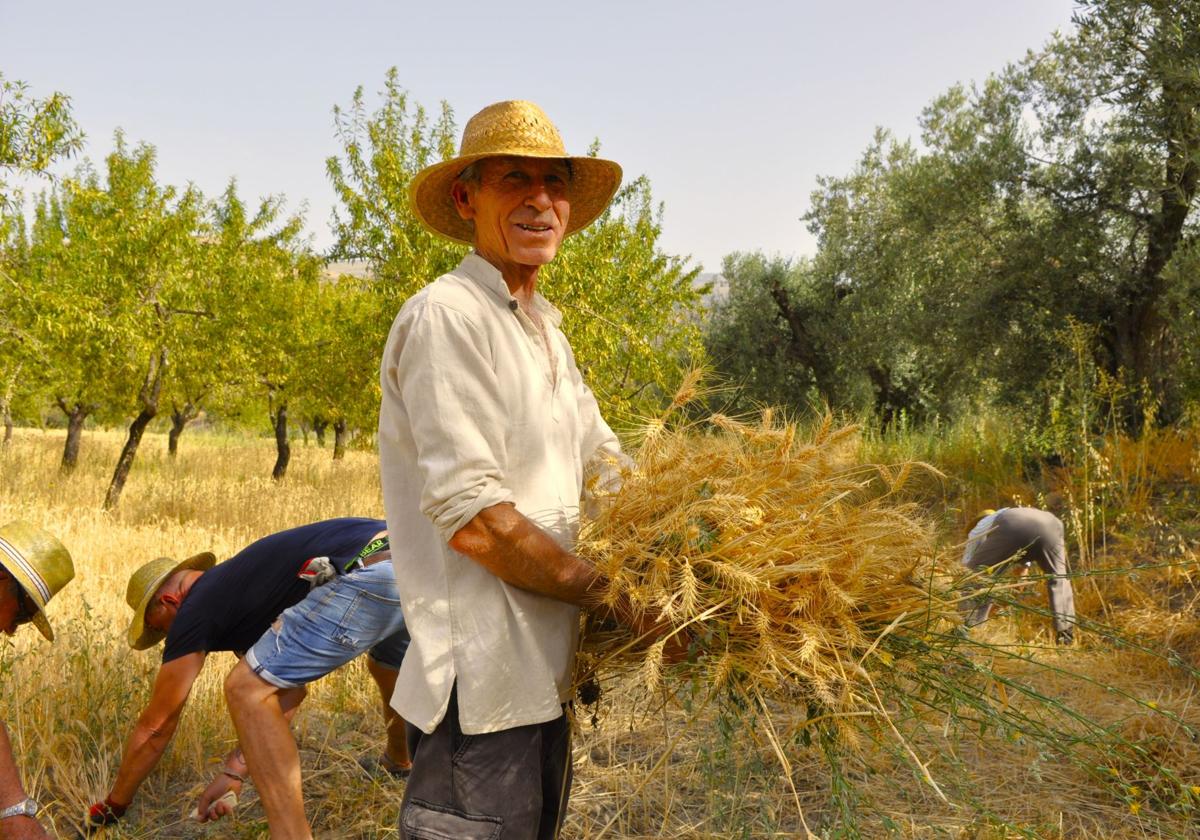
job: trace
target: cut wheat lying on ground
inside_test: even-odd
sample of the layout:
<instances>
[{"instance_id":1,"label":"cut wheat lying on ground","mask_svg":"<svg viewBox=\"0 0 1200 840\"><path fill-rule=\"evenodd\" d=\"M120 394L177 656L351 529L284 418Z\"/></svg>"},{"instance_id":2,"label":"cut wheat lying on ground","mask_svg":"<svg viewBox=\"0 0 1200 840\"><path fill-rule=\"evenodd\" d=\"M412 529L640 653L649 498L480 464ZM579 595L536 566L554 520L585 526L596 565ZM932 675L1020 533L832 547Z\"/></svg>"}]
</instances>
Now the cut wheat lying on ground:
<instances>
[{"instance_id":1,"label":"cut wheat lying on ground","mask_svg":"<svg viewBox=\"0 0 1200 840\"><path fill-rule=\"evenodd\" d=\"M994 593L1009 609L964 640L937 628L953 619L953 601L931 596L929 586L942 587L936 552L962 540L940 497L914 497L899 485L900 469L874 470L856 463L853 435L827 424L804 429L758 420L715 427L767 452L826 441L826 467L860 489L826 490L861 513L872 503L904 517L885 532L868 519L845 522L843 537L876 535L881 559L904 547L924 555L890 563L881 579L905 597L857 620L813 642L807 660L772 636L768 647L749 612L743 638L716 628L733 626L728 605L688 629L709 654L654 681L632 648L623 668L602 670L599 706L577 705L576 782L565 837L796 837L807 828L820 837L1189 837L1196 831L1199 707L1194 700L1194 508L1171 527L1180 540L1151 539L1134 523L1095 556L1077 586L1086 626L1077 650L1048 648L1040 587L1036 580ZM124 590L129 573L148 558L210 549L222 557L272 530L336 515L380 515L377 466L370 453L350 452L342 463L318 447L297 447L290 476L282 485L264 479L273 457L271 442L195 434L172 461L162 438L150 435L118 512L98 510L121 439L118 433L88 433L77 471L58 475L61 433L21 430L0 457L0 519L28 518L59 534L76 557L77 578L48 608L59 638L52 646L24 632L2 648L0 694L29 788L49 808L46 820L64 838L111 780L127 730L147 697L157 657L128 650ZM394 837L402 783L367 778L355 759L376 751L383 735L372 685L358 663L318 682L297 719L310 818L319 837ZM219 685L233 659L215 656L196 687L174 743L115 837L264 837L267 824L252 794L234 822L201 828L185 816L233 740ZM729 534L771 533L770 499L744 504L720 492L720 474L710 463L708 497L659 535L657 557L688 543L714 550L717 524ZM815 637L814 616L856 615L832 587L852 600L879 585L807 569L816 584L803 627ZM694 564L698 610L706 587L762 593L761 583ZM786 668L819 661L824 681L791 682ZM678 590L679 616L687 615L683 590L668 579L657 589L644 589L644 604ZM763 487L787 472L764 457L750 472ZM929 610L928 628L901 618ZM1196 495L1194 474L1171 478ZM747 569L754 573L752 546L745 537Z\"/></svg>"}]
</instances>

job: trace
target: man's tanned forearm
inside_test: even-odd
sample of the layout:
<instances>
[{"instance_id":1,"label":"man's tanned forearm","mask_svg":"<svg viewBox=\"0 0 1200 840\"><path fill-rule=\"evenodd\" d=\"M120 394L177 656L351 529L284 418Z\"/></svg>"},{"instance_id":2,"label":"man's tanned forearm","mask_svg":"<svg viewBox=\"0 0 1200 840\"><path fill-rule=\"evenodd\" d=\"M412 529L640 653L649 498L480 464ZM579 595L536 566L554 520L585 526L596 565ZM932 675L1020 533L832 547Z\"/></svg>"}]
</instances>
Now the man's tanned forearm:
<instances>
[{"instance_id":1,"label":"man's tanned forearm","mask_svg":"<svg viewBox=\"0 0 1200 840\"><path fill-rule=\"evenodd\" d=\"M451 548L469 557L502 580L519 588L611 616L650 642L670 633L672 628L654 611L637 610L624 596L611 606L602 604L608 581L591 564L564 549L547 533L510 504L498 504L483 510L448 541ZM676 633L668 642L667 660L678 661L686 654L687 636Z\"/></svg>"},{"instance_id":2,"label":"man's tanned forearm","mask_svg":"<svg viewBox=\"0 0 1200 840\"><path fill-rule=\"evenodd\" d=\"M595 606L604 588L604 579L590 564L564 549L545 531L522 514L512 504L499 504L482 510L448 541L451 548L471 558L497 577L516 587L578 606Z\"/></svg>"}]
</instances>

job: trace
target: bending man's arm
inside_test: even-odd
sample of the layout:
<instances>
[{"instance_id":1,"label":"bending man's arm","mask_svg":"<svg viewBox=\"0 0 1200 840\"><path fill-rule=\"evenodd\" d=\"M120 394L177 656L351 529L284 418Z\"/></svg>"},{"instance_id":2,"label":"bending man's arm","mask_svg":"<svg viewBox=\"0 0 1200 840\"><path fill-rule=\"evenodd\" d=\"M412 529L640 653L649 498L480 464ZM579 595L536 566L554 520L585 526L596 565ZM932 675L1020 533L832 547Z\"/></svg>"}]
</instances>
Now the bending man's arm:
<instances>
[{"instance_id":1,"label":"bending man's arm","mask_svg":"<svg viewBox=\"0 0 1200 840\"><path fill-rule=\"evenodd\" d=\"M24 800L26 796L12 752L7 730L0 722L0 807L8 807ZM25 840L25 838L44 838L49 837L35 817L15 816L0 822L0 838L13 838L13 840Z\"/></svg>"},{"instance_id":2,"label":"bending man's arm","mask_svg":"<svg viewBox=\"0 0 1200 840\"><path fill-rule=\"evenodd\" d=\"M109 795L112 802L128 805L142 782L158 762L173 735L193 683L203 667L206 655L202 652L195 652L164 663L159 670L149 703L138 719L126 744L118 774Z\"/></svg>"}]
</instances>

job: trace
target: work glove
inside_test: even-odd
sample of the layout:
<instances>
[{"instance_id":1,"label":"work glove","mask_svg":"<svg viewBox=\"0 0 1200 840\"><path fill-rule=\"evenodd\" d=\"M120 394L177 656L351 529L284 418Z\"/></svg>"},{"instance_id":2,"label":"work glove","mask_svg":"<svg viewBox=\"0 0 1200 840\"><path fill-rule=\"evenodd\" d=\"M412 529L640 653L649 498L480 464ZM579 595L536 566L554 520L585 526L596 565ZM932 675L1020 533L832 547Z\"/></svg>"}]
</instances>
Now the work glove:
<instances>
[{"instance_id":1,"label":"work glove","mask_svg":"<svg viewBox=\"0 0 1200 840\"><path fill-rule=\"evenodd\" d=\"M84 825L83 834L88 835L98 833L106 826L115 824L125 813L129 805L117 803L107 796L102 802L98 802L90 806Z\"/></svg>"},{"instance_id":2,"label":"work glove","mask_svg":"<svg viewBox=\"0 0 1200 840\"><path fill-rule=\"evenodd\" d=\"M296 577L308 583L310 591L329 582L337 576L337 571L330 559L324 556L310 558L305 561Z\"/></svg>"}]
</instances>

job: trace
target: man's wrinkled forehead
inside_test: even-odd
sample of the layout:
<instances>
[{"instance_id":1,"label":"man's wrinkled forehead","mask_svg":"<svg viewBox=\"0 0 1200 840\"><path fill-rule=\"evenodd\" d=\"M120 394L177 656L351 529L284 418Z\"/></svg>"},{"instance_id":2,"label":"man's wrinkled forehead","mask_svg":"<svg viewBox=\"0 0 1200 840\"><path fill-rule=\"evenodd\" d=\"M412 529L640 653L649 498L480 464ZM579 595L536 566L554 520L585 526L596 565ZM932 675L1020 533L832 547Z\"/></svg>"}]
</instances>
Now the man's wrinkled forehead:
<instances>
[{"instance_id":1,"label":"man's wrinkled forehead","mask_svg":"<svg viewBox=\"0 0 1200 840\"><path fill-rule=\"evenodd\" d=\"M493 174L504 170L519 169L525 171L534 171L551 172L570 179L572 169L569 161L565 159L503 155L481 159L478 163L482 174Z\"/></svg>"}]
</instances>

